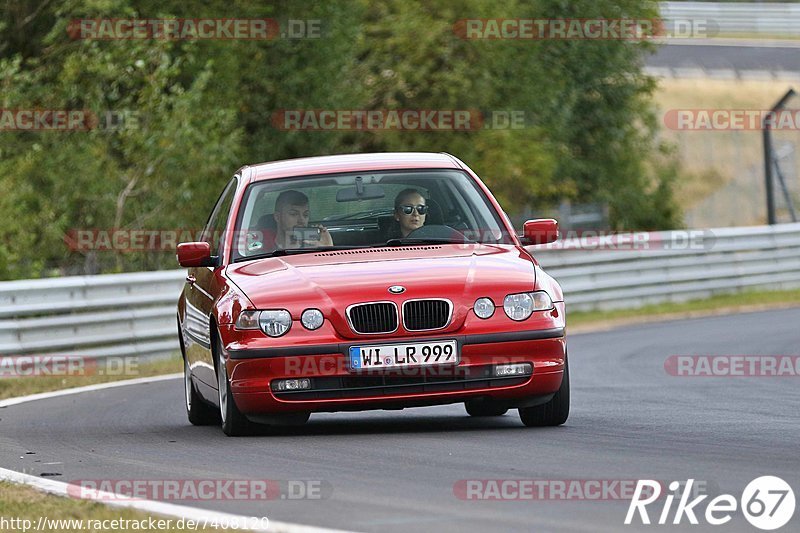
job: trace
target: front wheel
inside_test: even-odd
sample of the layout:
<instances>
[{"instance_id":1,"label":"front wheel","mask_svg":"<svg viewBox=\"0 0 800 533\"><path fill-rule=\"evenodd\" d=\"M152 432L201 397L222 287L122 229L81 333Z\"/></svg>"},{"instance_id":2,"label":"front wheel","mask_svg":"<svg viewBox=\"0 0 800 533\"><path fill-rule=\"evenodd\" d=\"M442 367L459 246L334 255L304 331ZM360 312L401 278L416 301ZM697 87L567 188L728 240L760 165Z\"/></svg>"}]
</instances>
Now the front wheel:
<instances>
[{"instance_id":1,"label":"front wheel","mask_svg":"<svg viewBox=\"0 0 800 533\"><path fill-rule=\"evenodd\" d=\"M252 426L245 416L241 413L236 405L232 395L221 344L218 338L215 338L215 349L217 360L217 371L219 395L219 409L222 429L225 434L229 436L243 436L252 433Z\"/></svg>"},{"instance_id":2,"label":"front wheel","mask_svg":"<svg viewBox=\"0 0 800 533\"><path fill-rule=\"evenodd\" d=\"M563 425L569 417L570 399L569 370L567 361L565 357L564 373L561 386L550 401L542 405L524 408L519 408L519 415L524 425L530 427L554 426Z\"/></svg>"}]
</instances>

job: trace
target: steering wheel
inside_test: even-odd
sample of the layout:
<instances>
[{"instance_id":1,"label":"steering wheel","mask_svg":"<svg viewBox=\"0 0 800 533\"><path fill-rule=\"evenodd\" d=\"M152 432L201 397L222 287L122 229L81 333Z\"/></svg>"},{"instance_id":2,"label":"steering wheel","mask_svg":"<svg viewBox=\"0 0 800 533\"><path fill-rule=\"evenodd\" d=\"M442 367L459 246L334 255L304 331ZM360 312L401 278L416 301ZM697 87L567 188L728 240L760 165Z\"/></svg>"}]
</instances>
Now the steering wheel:
<instances>
[{"instance_id":1,"label":"steering wheel","mask_svg":"<svg viewBox=\"0 0 800 533\"><path fill-rule=\"evenodd\" d=\"M450 240L454 242L466 243L471 241L461 232L449 226L432 224L433 225L425 225L410 232L406 237L409 239L435 239Z\"/></svg>"}]
</instances>

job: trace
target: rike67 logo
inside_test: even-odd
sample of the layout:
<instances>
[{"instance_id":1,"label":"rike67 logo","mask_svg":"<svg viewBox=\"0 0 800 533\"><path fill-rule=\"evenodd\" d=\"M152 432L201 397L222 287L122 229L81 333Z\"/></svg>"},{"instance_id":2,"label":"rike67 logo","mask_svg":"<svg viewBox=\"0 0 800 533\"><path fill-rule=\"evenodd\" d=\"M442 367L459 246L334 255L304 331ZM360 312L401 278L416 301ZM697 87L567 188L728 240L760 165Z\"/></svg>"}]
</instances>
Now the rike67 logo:
<instances>
[{"instance_id":1,"label":"rike67 logo","mask_svg":"<svg viewBox=\"0 0 800 533\"><path fill-rule=\"evenodd\" d=\"M732 494L722 494L707 502L704 513L701 505L708 495L700 495L690 501L694 479L688 479L682 491L683 484L677 481L670 483L668 487L670 491L663 500L663 506L657 520L657 524L662 525L667 524L672 514L671 523L675 525L681 524L684 518L692 525L698 525L698 514L710 525L723 525L731 521L739 506L747 521L756 528L763 530L775 530L787 524L791 519L795 510L795 495L789 484L779 477L771 476L763 476L753 480L747 485L738 501ZM634 518L637 514L643 525L651 525L651 520L647 507L662 498L662 485L656 480L639 480L624 522L627 526L634 523ZM676 496L679 500L673 514L672 506Z\"/></svg>"}]
</instances>

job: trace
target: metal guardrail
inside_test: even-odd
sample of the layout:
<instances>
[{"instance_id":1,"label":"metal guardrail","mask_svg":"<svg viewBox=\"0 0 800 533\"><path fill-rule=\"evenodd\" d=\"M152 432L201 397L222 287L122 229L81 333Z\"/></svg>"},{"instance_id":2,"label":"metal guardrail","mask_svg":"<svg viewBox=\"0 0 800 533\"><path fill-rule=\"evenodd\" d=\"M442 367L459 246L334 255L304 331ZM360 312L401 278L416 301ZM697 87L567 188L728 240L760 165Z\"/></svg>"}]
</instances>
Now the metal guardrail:
<instances>
[{"instance_id":1,"label":"metal guardrail","mask_svg":"<svg viewBox=\"0 0 800 533\"><path fill-rule=\"evenodd\" d=\"M0 355L45 354L61 354L87 357L128 356L152 357L167 355L177 350L176 303L185 278L185 270L11 281L0 283Z\"/></svg>"},{"instance_id":2,"label":"metal guardrail","mask_svg":"<svg viewBox=\"0 0 800 533\"><path fill-rule=\"evenodd\" d=\"M660 2L661 18L667 22L678 20L682 21L695 20L714 22L718 27L718 31L722 34L748 34L782 36L795 36L800 35L800 4L794 3L773 3L703 2Z\"/></svg>"},{"instance_id":3,"label":"metal guardrail","mask_svg":"<svg viewBox=\"0 0 800 533\"><path fill-rule=\"evenodd\" d=\"M618 250L602 250L580 249L581 243L576 239L568 239L558 244L562 249L536 249L541 247L528 247L540 263L562 286L569 311L582 310L607 310L617 308L637 308L649 304L665 302L678 302L709 297L716 294L733 293L755 288L780 290L800 287L800 223L768 226L704 230L704 246L675 246L671 249L658 249L661 243L672 243L675 232L656 232L649 234L651 244L638 249Z\"/></svg>"},{"instance_id":4,"label":"metal guardrail","mask_svg":"<svg viewBox=\"0 0 800 533\"><path fill-rule=\"evenodd\" d=\"M569 311L640 306L665 301L679 301L756 288L786 289L800 287L800 227L799 223L760 227L719 229L704 231L706 249L580 250L580 241L566 239L559 250L530 247L542 266L562 284ZM126 356L154 357L172 354L178 349L175 320L177 299L185 276L185 270L0 282L0 355L59 354L89 357ZM650 242L670 242L671 232L650 233Z\"/></svg>"}]
</instances>

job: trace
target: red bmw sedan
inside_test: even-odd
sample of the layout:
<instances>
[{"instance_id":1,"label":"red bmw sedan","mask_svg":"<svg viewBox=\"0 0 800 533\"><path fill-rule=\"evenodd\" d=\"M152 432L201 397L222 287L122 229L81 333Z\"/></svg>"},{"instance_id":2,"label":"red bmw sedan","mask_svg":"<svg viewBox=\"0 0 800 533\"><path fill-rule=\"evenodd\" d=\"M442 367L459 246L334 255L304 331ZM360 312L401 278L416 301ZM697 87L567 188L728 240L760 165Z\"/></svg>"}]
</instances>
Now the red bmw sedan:
<instances>
[{"instance_id":1,"label":"red bmw sedan","mask_svg":"<svg viewBox=\"0 0 800 533\"><path fill-rule=\"evenodd\" d=\"M201 242L180 243L177 254L180 265L189 269L178 305L178 331L184 363L186 407L191 424L220 424L227 435L244 435L261 425L300 424L308 420L310 413L415 407L463 402L470 416L500 416L515 408L526 426L563 425L569 414L569 379L565 331L565 306L561 289L523 246L551 243L558 238L557 222L549 219L527 221L519 238L503 210L481 179L461 161L446 153L380 153L303 158L242 167L228 183L210 214Z\"/></svg>"}]
</instances>

